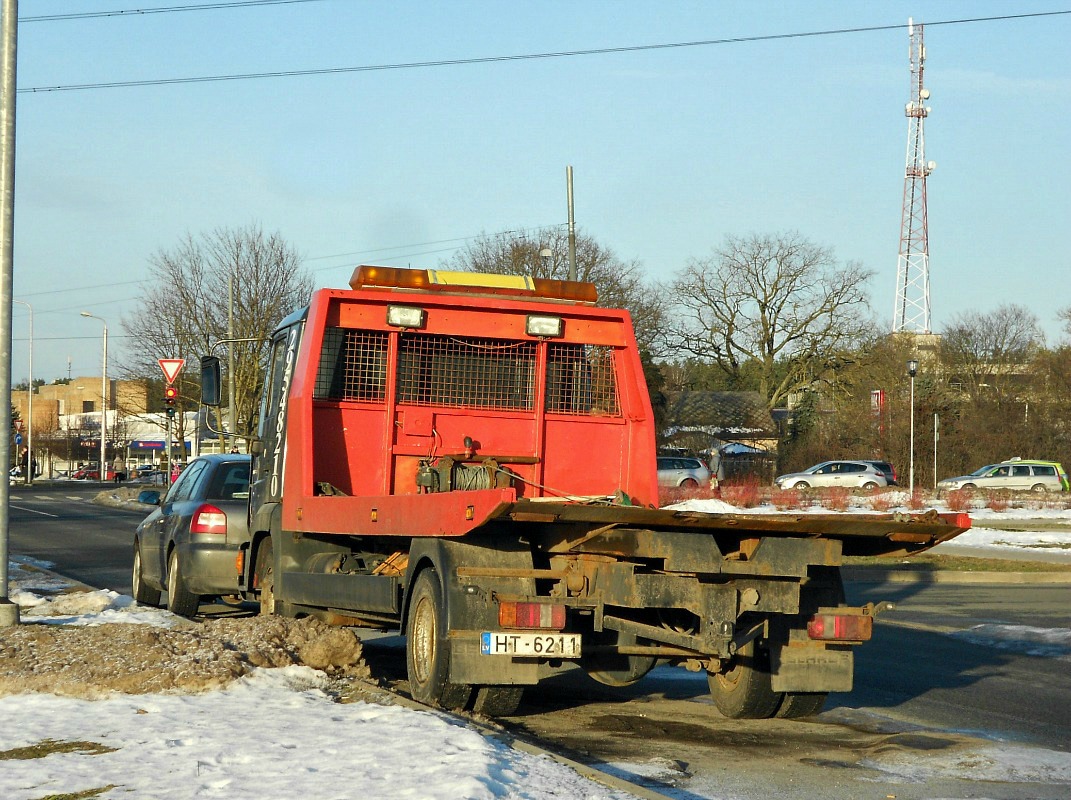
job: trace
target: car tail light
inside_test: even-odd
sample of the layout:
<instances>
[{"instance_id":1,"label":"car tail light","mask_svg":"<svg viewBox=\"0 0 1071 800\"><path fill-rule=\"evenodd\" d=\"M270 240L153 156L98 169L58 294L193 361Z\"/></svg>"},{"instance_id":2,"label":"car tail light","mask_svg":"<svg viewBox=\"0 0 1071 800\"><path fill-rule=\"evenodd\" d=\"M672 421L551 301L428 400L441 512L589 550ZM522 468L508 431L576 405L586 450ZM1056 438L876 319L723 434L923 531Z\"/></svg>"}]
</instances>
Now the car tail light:
<instances>
[{"instance_id":1,"label":"car tail light","mask_svg":"<svg viewBox=\"0 0 1071 800\"><path fill-rule=\"evenodd\" d=\"M208 504L202 504L194 513L191 521L190 532L197 534L226 534L227 528L227 521L226 514L216 507Z\"/></svg>"},{"instance_id":2,"label":"car tail light","mask_svg":"<svg viewBox=\"0 0 1071 800\"><path fill-rule=\"evenodd\" d=\"M499 625L504 628L533 628L561 630L565 627L566 615L564 605L555 604L524 602L501 602L499 606Z\"/></svg>"},{"instance_id":3,"label":"car tail light","mask_svg":"<svg viewBox=\"0 0 1071 800\"><path fill-rule=\"evenodd\" d=\"M871 639L873 627L873 617L868 615L850 614L817 614L809 621L807 628L808 636L812 639L826 641L867 641Z\"/></svg>"}]
</instances>

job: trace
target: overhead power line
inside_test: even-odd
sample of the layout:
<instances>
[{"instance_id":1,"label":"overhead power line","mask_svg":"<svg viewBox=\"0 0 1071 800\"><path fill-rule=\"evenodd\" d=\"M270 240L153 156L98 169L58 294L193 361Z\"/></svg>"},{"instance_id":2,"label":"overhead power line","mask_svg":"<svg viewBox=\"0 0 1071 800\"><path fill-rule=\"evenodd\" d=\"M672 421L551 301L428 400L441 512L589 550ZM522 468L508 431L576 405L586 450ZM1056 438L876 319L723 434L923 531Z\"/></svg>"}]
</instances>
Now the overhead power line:
<instances>
[{"instance_id":1,"label":"overhead power line","mask_svg":"<svg viewBox=\"0 0 1071 800\"><path fill-rule=\"evenodd\" d=\"M453 66L590 56L623 53L796 39L906 29L906 24L835 29L819 31L774 34L668 43L469 58L297 70L121 81L110 81L17 89L18 93L36 93L189 84L272 78L283 78ZM928 22L926 26L951 25L1069 15L1071 10L1031 13Z\"/></svg>"},{"instance_id":2,"label":"overhead power line","mask_svg":"<svg viewBox=\"0 0 1071 800\"><path fill-rule=\"evenodd\" d=\"M81 12L19 17L18 24L38 22L76 20L95 18L140 16L189 11L217 10L261 6L282 5L324 1L322 0L234 0L230 2L203 3L194 5L157 7L153 8L115 10L107 11Z\"/></svg>"}]
</instances>

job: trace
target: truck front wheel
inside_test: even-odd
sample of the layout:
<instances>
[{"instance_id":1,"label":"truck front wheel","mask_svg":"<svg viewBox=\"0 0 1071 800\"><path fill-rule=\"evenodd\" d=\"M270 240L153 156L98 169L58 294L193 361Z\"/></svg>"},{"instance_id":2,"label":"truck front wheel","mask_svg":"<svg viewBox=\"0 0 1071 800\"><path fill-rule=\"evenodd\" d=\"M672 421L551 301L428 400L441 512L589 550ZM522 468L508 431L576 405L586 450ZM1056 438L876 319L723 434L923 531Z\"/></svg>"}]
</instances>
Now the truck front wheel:
<instances>
[{"instance_id":1,"label":"truck front wheel","mask_svg":"<svg viewBox=\"0 0 1071 800\"><path fill-rule=\"evenodd\" d=\"M734 719L764 719L774 716L782 702L784 694L772 690L768 654L757 645L756 641L751 641L737 651L732 669L723 673L708 673L708 683L712 698L717 708L724 716Z\"/></svg>"},{"instance_id":2,"label":"truck front wheel","mask_svg":"<svg viewBox=\"0 0 1071 800\"><path fill-rule=\"evenodd\" d=\"M255 571L255 588L259 589L260 615L275 615L274 574L274 562L273 547L271 537L266 537L260 545L257 552Z\"/></svg>"},{"instance_id":3,"label":"truck front wheel","mask_svg":"<svg viewBox=\"0 0 1071 800\"><path fill-rule=\"evenodd\" d=\"M406 649L408 678L412 697L419 702L452 710L464 709L472 693L472 685L449 683L449 652L447 616L438 575L434 569L427 568L418 575L413 586L408 620Z\"/></svg>"}]
</instances>

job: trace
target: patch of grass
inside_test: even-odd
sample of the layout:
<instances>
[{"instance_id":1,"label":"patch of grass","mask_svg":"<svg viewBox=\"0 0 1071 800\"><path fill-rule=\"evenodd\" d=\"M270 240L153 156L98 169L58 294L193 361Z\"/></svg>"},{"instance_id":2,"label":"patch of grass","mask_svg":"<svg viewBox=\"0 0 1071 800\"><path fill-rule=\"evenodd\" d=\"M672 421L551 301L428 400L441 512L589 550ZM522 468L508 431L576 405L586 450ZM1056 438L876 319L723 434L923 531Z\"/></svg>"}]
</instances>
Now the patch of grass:
<instances>
[{"instance_id":1,"label":"patch of grass","mask_svg":"<svg viewBox=\"0 0 1071 800\"><path fill-rule=\"evenodd\" d=\"M1050 563L1034 561L926 554L910 557L882 557L862 556L844 557L844 565L849 566L929 570L969 571L982 572L1071 572L1071 564Z\"/></svg>"},{"instance_id":2,"label":"patch of grass","mask_svg":"<svg viewBox=\"0 0 1071 800\"><path fill-rule=\"evenodd\" d=\"M81 741L67 742L45 739L36 744L4 751L0 751L0 760L27 760L37 758L43 758L54 753L77 753L93 755L115 752L116 748L108 747L95 742Z\"/></svg>"},{"instance_id":3,"label":"patch of grass","mask_svg":"<svg viewBox=\"0 0 1071 800\"><path fill-rule=\"evenodd\" d=\"M78 792L47 795L38 800L85 800L99 796L105 792L117 787L119 785L108 785L93 789L89 789Z\"/></svg>"}]
</instances>

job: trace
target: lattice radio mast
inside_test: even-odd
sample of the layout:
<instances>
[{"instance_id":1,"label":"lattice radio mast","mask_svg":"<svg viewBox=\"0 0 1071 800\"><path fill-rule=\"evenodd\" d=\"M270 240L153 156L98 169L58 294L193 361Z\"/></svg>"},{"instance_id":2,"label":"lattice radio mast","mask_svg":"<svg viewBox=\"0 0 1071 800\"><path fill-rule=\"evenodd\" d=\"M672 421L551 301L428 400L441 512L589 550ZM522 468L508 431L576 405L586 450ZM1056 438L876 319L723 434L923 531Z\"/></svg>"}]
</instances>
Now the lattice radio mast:
<instances>
[{"instance_id":1,"label":"lattice radio mast","mask_svg":"<svg viewBox=\"0 0 1071 800\"><path fill-rule=\"evenodd\" d=\"M897 288L893 321L893 332L931 333L926 179L936 166L935 162L925 160L924 122L931 109L925 105L930 96L929 90L924 87L924 72L925 50L922 24L915 25L909 18L908 28L910 43L911 98L904 109L908 120L908 135L900 243L897 276Z\"/></svg>"}]
</instances>

